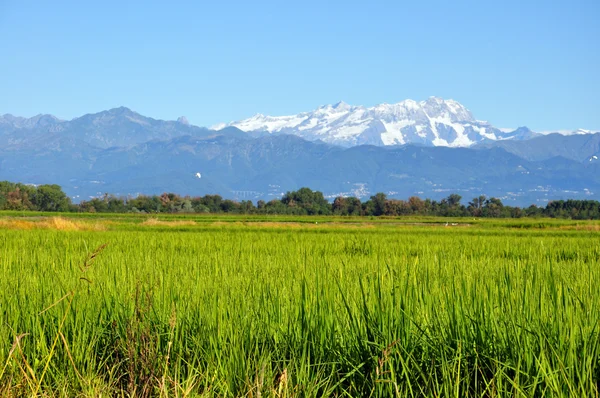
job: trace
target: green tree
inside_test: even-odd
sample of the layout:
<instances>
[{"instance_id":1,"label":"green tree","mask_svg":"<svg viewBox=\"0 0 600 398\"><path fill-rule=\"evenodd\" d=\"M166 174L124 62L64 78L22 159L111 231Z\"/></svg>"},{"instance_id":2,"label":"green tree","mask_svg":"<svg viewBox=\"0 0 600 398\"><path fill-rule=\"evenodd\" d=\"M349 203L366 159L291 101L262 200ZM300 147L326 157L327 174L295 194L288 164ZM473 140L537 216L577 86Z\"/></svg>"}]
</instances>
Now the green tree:
<instances>
[{"instance_id":1,"label":"green tree","mask_svg":"<svg viewBox=\"0 0 600 398\"><path fill-rule=\"evenodd\" d=\"M182 206L180 211L183 213L192 213L194 212L194 208L193 207L190 199L185 199L183 202Z\"/></svg>"},{"instance_id":2,"label":"green tree","mask_svg":"<svg viewBox=\"0 0 600 398\"><path fill-rule=\"evenodd\" d=\"M348 212L349 215L358 216L362 214L362 204L359 198L353 197L347 197L346 200Z\"/></svg>"},{"instance_id":3,"label":"green tree","mask_svg":"<svg viewBox=\"0 0 600 398\"><path fill-rule=\"evenodd\" d=\"M467 209L472 216L478 217L482 216L483 212L483 208L485 204L486 199L486 195L480 195L480 196L473 198L471 202L469 202L468 207Z\"/></svg>"},{"instance_id":4,"label":"green tree","mask_svg":"<svg viewBox=\"0 0 600 398\"><path fill-rule=\"evenodd\" d=\"M408 200L408 204L412 212L418 214L425 214L426 204L423 200L416 196L411 196Z\"/></svg>"},{"instance_id":5,"label":"green tree","mask_svg":"<svg viewBox=\"0 0 600 398\"><path fill-rule=\"evenodd\" d=\"M266 205L266 202L263 200L258 200L257 203L257 208L259 211L264 209Z\"/></svg>"},{"instance_id":6,"label":"green tree","mask_svg":"<svg viewBox=\"0 0 600 398\"><path fill-rule=\"evenodd\" d=\"M38 209L42 211L69 211L70 200L62 190L59 185L54 184L52 185L44 185L38 186L32 201L36 207Z\"/></svg>"},{"instance_id":7,"label":"green tree","mask_svg":"<svg viewBox=\"0 0 600 398\"><path fill-rule=\"evenodd\" d=\"M114 196L109 196L107 201L108 207L108 211L112 213L123 213L127 211L127 207L124 198L118 198Z\"/></svg>"},{"instance_id":8,"label":"green tree","mask_svg":"<svg viewBox=\"0 0 600 398\"><path fill-rule=\"evenodd\" d=\"M364 207L366 215L370 215L379 216L385 214L386 207L387 197L385 193L380 192L370 197L370 200L366 202Z\"/></svg>"},{"instance_id":9,"label":"green tree","mask_svg":"<svg viewBox=\"0 0 600 398\"><path fill-rule=\"evenodd\" d=\"M298 214L306 214L313 215L320 214L324 215L331 214L331 207L328 201L324 197L323 193L319 191L313 191L309 188L304 187L296 191L287 192L280 201L288 207L297 207L299 210Z\"/></svg>"},{"instance_id":10,"label":"green tree","mask_svg":"<svg viewBox=\"0 0 600 398\"><path fill-rule=\"evenodd\" d=\"M335 198L333 202L332 207L333 214L338 215L348 215L348 204L346 198L341 196L339 196Z\"/></svg>"}]
</instances>

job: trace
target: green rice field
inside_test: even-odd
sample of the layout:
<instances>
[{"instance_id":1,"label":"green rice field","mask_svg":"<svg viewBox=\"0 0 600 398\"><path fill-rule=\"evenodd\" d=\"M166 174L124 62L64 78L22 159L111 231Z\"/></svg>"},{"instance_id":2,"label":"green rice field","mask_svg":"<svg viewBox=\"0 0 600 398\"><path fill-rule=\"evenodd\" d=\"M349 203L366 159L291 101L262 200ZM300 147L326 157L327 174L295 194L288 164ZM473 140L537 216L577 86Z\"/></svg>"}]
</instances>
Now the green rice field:
<instances>
[{"instance_id":1,"label":"green rice field","mask_svg":"<svg viewBox=\"0 0 600 398\"><path fill-rule=\"evenodd\" d=\"M213 216L49 216L7 213L0 216L0 396L89 397L424 397L598 397L600 389L600 223L543 219L495 220L413 218L400 219Z\"/></svg>"}]
</instances>

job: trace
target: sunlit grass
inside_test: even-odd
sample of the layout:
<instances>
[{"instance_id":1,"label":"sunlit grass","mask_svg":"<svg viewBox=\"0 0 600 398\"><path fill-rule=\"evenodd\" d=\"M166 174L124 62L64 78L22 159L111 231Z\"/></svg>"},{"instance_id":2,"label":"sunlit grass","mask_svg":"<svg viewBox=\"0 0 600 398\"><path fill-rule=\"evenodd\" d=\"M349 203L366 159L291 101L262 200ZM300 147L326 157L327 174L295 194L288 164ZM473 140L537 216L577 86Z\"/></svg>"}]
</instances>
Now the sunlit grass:
<instances>
[{"instance_id":1,"label":"sunlit grass","mask_svg":"<svg viewBox=\"0 0 600 398\"><path fill-rule=\"evenodd\" d=\"M105 223L103 230L80 228L12 228L0 223L0 393L9 396L117 396L523 396L597 396L600 378L598 322L600 318L600 240L593 223L541 220L473 222L467 228L445 227L445 220L426 220L429 225L399 225L383 220L345 225L336 218L250 220L243 218L201 222L201 217L110 219L66 218L75 225ZM48 218L21 220L10 218L9 222L49 223Z\"/></svg>"}]
</instances>

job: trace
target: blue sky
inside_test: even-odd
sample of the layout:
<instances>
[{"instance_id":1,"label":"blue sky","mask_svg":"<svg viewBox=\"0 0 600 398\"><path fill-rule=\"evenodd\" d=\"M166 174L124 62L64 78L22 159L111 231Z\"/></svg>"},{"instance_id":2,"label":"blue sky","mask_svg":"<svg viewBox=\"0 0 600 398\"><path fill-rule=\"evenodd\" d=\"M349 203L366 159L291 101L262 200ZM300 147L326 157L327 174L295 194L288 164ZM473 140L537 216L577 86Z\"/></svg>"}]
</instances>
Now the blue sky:
<instances>
[{"instance_id":1,"label":"blue sky","mask_svg":"<svg viewBox=\"0 0 600 398\"><path fill-rule=\"evenodd\" d=\"M397 102L407 98L422 100L432 95L459 100L478 117L500 127L527 126L537 131L580 128L600 129L600 2L596 0L578 1L311 1L248 1L146 2L105 0L101 2L0 0L0 73L1 77L0 112L26 116L49 112L66 119L122 105L152 117L170 120L185 114L193 124L207 125L245 118L257 113L279 115L311 110L320 105L341 100L357 105Z\"/></svg>"}]
</instances>

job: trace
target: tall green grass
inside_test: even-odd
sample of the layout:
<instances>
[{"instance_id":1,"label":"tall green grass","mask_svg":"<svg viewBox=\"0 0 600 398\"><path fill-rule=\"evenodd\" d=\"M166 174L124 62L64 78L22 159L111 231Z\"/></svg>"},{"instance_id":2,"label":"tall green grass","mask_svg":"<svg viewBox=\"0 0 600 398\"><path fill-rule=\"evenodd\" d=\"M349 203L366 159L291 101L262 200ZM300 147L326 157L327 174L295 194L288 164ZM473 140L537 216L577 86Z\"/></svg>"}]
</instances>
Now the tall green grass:
<instances>
[{"instance_id":1,"label":"tall green grass","mask_svg":"<svg viewBox=\"0 0 600 398\"><path fill-rule=\"evenodd\" d=\"M2 230L0 239L0 394L62 396L353 396L483 396L597 396L599 391L600 245L597 233L581 231L516 231L493 227L445 228L424 227L320 228L273 228L227 225L182 227L175 230L149 228L96 232L37 230ZM107 246L90 260L96 249L107 242Z\"/></svg>"}]
</instances>

